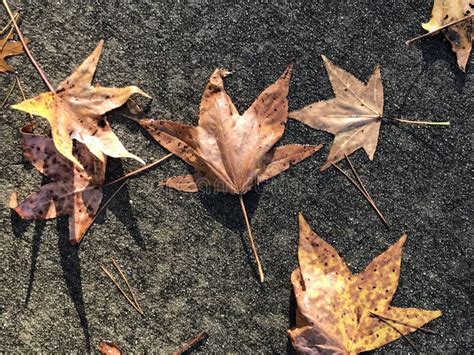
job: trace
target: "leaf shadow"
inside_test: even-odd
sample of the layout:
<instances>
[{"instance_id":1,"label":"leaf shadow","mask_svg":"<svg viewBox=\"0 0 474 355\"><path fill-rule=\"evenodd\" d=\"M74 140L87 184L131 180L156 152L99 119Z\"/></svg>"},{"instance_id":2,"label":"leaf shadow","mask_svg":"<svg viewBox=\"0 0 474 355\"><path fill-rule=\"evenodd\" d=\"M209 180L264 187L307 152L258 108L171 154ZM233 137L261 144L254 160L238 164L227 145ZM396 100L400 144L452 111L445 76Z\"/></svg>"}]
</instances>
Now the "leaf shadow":
<instances>
[{"instance_id":1,"label":"leaf shadow","mask_svg":"<svg viewBox=\"0 0 474 355\"><path fill-rule=\"evenodd\" d=\"M133 238L135 242L141 249L146 250L145 240L138 225L138 221L134 214L133 208L130 203L131 198L130 196L128 184L125 184L119 193L114 198L110 205L106 208L109 210L119 219L126 228L128 232ZM111 181L125 175L122 162L118 159L113 159L109 158L108 161L107 172L109 176L109 180ZM115 188L105 190L103 200L105 203L111 197L118 187L118 185L113 187ZM98 216L97 223L104 223L104 216Z\"/></svg>"},{"instance_id":2,"label":"leaf shadow","mask_svg":"<svg viewBox=\"0 0 474 355\"><path fill-rule=\"evenodd\" d=\"M44 220L39 220L35 222L33 238L31 248L31 260L29 277L27 290L25 300L24 306L27 307L29 303L31 296L33 288L34 281L37 268L37 262L39 255L40 248L42 240L42 236L46 223Z\"/></svg>"},{"instance_id":3,"label":"leaf shadow","mask_svg":"<svg viewBox=\"0 0 474 355\"><path fill-rule=\"evenodd\" d=\"M288 315L289 319L288 324L288 329L292 329L297 326L296 325L296 313L297 307L296 298L293 291L292 293L291 291L290 301L288 311ZM289 336L287 338L286 350L287 354L296 354L296 352L293 346Z\"/></svg>"},{"instance_id":4,"label":"leaf shadow","mask_svg":"<svg viewBox=\"0 0 474 355\"><path fill-rule=\"evenodd\" d=\"M198 196L202 204L209 214L218 222L227 228L239 233L246 257L246 262L250 265L255 277L258 279L259 275L254 261L253 256L248 240L247 232L238 197L234 195L209 191L199 191ZM258 191L252 190L243 196L246 209L249 221L252 226L252 217L258 206L261 195ZM255 234L253 227L251 231ZM257 248L258 250L258 241L257 243Z\"/></svg>"},{"instance_id":5,"label":"leaf shadow","mask_svg":"<svg viewBox=\"0 0 474 355\"><path fill-rule=\"evenodd\" d=\"M454 75L454 79L456 83L455 88L460 92L462 92L465 86L467 75L459 69L456 54L452 50L449 41L442 34L438 34L430 38L426 38L422 40L416 45L421 49L422 53L423 61L426 67L428 67L438 60L441 60L449 65L451 71ZM468 68L470 64L468 61Z\"/></svg>"},{"instance_id":6,"label":"leaf shadow","mask_svg":"<svg viewBox=\"0 0 474 355\"><path fill-rule=\"evenodd\" d=\"M91 353L91 337L85 307L82 288L82 282L79 250L80 246L70 244L69 239L68 217L61 217L57 219L58 239L58 247L60 255L60 262L67 289L78 315L81 327L83 331L87 353Z\"/></svg>"}]
</instances>

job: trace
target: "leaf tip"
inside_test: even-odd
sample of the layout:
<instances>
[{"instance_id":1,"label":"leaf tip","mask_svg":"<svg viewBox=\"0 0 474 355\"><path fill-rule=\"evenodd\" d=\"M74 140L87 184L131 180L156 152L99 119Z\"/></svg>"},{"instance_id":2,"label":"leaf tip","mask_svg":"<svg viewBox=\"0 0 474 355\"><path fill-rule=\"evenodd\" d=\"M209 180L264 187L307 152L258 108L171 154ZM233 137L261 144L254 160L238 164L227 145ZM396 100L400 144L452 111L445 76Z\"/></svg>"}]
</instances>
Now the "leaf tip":
<instances>
[{"instance_id":1,"label":"leaf tip","mask_svg":"<svg viewBox=\"0 0 474 355\"><path fill-rule=\"evenodd\" d=\"M322 60L326 63L330 61L329 60L323 53L321 56Z\"/></svg>"},{"instance_id":2,"label":"leaf tip","mask_svg":"<svg viewBox=\"0 0 474 355\"><path fill-rule=\"evenodd\" d=\"M16 209L18 206L17 194L18 193L14 192L10 195L9 206L12 209Z\"/></svg>"}]
</instances>

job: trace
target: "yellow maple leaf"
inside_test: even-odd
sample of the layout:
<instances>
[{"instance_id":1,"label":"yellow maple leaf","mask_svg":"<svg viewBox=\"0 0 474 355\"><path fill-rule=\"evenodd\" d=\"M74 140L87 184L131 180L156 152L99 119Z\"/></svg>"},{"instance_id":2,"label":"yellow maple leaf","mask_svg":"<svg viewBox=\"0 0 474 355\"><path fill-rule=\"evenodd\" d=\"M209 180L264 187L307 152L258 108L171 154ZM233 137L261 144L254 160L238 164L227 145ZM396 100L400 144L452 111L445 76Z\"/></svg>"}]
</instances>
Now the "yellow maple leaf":
<instances>
[{"instance_id":1,"label":"yellow maple leaf","mask_svg":"<svg viewBox=\"0 0 474 355\"><path fill-rule=\"evenodd\" d=\"M60 84L55 92L43 93L36 97L12 106L13 108L45 118L49 121L55 146L60 153L80 167L83 167L73 154L73 138L85 144L90 151L101 161L105 162L104 154L113 157L129 157L144 163L142 159L128 152L112 130L103 114L122 105L134 94L139 94L150 97L136 86L129 86L122 88L108 88L91 85L92 80L98 63L103 46L103 41L100 41L96 48L88 58L65 80Z\"/></svg>"},{"instance_id":2,"label":"yellow maple leaf","mask_svg":"<svg viewBox=\"0 0 474 355\"><path fill-rule=\"evenodd\" d=\"M430 33L435 33L441 30L451 44L452 50L456 53L458 65L461 70L466 71L466 66L472 47L472 7L474 7L474 2L471 0L434 0L430 21L422 24L422 27Z\"/></svg>"},{"instance_id":3,"label":"yellow maple leaf","mask_svg":"<svg viewBox=\"0 0 474 355\"><path fill-rule=\"evenodd\" d=\"M313 232L301 213L299 217L300 233L298 255L300 267L294 270L291 277L298 307L297 312L297 328L288 331L294 346L299 353L326 353L353 354L378 348L420 328L425 324L441 315L440 310L432 311L413 308L400 308L389 305L397 288L400 272L402 246L407 238L405 234L386 251L376 258L359 274L352 274L334 248Z\"/></svg>"}]
</instances>

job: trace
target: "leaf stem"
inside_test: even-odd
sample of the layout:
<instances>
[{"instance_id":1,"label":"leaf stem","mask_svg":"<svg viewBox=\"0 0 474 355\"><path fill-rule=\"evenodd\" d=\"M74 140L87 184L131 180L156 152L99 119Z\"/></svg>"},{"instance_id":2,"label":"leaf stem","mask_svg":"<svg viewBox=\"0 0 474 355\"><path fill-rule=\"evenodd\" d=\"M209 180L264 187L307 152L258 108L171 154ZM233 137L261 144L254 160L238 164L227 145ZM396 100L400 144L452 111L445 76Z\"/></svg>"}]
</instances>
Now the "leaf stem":
<instances>
[{"instance_id":1,"label":"leaf stem","mask_svg":"<svg viewBox=\"0 0 474 355\"><path fill-rule=\"evenodd\" d=\"M11 24L12 22L11 18L8 23L0 30L0 35L4 33ZM14 16L15 20L17 20L19 16L19 13L16 13ZM7 39L9 36L8 34Z\"/></svg>"},{"instance_id":2,"label":"leaf stem","mask_svg":"<svg viewBox=\"0 0 474 355\"><path fill-rule=\"evenodd\" d=\"M426 33L406 41L405 43L407 46L416 41L420 39L437 33L445 28L446 28L469 19L473 17L474 15L474 14L470 14L472 15L469 15L460 19L456 20L444 25L437 29L437 30L429 32Z\"/></svg>"},{"instance_id":3,"label":"leaf stem","mask_svg":"<svg viewBox=\"0 0 474 355\"><path fill-rule=\"evenodd\" d=\"M371 312L369 313L392 328L397 332L410 344L417 354L420 354L419 350L417 348L413 342L401 331L387 320L383 317L378 316L378 315Z\"/></svg>"},{"instance_id":4,"label":"leaf stem","mask_svg":"<svg viewBox=\"0 0 474 355\"><path fill-rule=\"evenodd\" d=\"M255 246L252 232L250 224L248 218L245 206L243 199L243 195L239 193L239 199L242 212L245 222L247 230L248 237L251 247L256 263L260 279L260 282L263 283L264 281L264 275L263 271L257 251Z\"/></svg>"},{"instance_id":5,"label":"leaf stem","mask_svg":"<svg viewBox=\"0 0 474 355\"><path fill-rule=\"evenodd\" d=\"M343 170L337 165L333 163L332 165L351 182L361 193L367 200L379 217L384 223L388 228L388 224L386 220L372 199L356 181L352 178Z\"/></svg>"},{"instance_id":6,"label":"leaf stem","mask_svg":"<svg viewBox=\"0 0 474 355\"><path fill-rule=\"evenodd\" d=\"M7 2L7 0L3 0L3 4L8 14L22 44L25 52L37 71L40 76L50 91L54 93L55 91L42 69L38 63L34 58L28 47L24 37L21 31L16 22L16 20Z\"/></svg>"},{"instance_id":7,"label":"leaf stem","mask_svg":"<svg viewBox=\"0 0 474 355\"><path fill-rule=\"evenodd\" d=\"M143 315L143 311L139 304L127 279L124 273L114 258L112 258L112 262L114 266L117 270L126 284L132 297L134 302L138 308L139 308Z\"/></svg>"},{"instance_id":8,"label":"leaf stem","mask_svg":"<svg viewBox=\"0 0 474 355\"><path fill-rule=\"evenodd\" d=\"M426 333L431 334L437 335L438 333L429 329L428 329L421 327L414 326L410 324L397 320L390 318L377 314L370 312L371 315L378 318L382 318L388 321L391 321L395 323L399 323L399 324L419 330Z\"/></svg>"},{"instance_id":9,"label":"leaf stem","mask_svg":"<svg viewBox=\"0 0 474 355\"><path fill-rule=\"evenodd\" d=\"M190 340L185 343L181 346L174 352L173 351L172 355L180 355L188 351L196 345L205 340L208 338L208 333L204 331L200 333L197 336Z\"/></svg>"},{"instance_id":10,"label":"leaf stem","mask_svg":"<svg viewBox=\"0 0 474 355\"><path fill-rule=\"evenodd\" d=\"M401 123L410 124L429 125L435 125L446 126L450 126L450 122L448 121L439 122L427 121L418 121L408 120L397 118L387 117L388 119L396 121Z\"/></svg>"},{"instance_id":11,"label":"leaf stem","mask_svg":"<svg viewBox=\"0 0 474 355\"><path fill-rule=\"evenodd\" d=\"M2 109L6 103L8 99L11 95L17 83L16 80L13 80L13 82L7 94L4 99L0 105L0 109Z\"/></svg>"},{"instance_id":12,"label":"leaf stem","mask_svg":"<svg viewBox=\"0 0 474 355\"><path fill-rule=\"evenodd\" d=\"M117 288L126 299L133 307L135 310L143 316L144 316L143 312L140 310L128 296L121 287L111 273L102 265L100 265L100 266L104 272L112 281Z\"/></svg>"},{"instance_id":13,"label":"leaf stem","mask_svg":"<svg viewBox=\"0 0 474 355\"><path fill-rule=\"evenodd\" d=\"M169 158L174 155L171 153L154 162L144 166L138 169L128 173L125 175L117 179L107 183L102 186L106 187L131 178L132 177L152 168L157 165L158 165L165 160Z\"/></svg>"}]
</instances>

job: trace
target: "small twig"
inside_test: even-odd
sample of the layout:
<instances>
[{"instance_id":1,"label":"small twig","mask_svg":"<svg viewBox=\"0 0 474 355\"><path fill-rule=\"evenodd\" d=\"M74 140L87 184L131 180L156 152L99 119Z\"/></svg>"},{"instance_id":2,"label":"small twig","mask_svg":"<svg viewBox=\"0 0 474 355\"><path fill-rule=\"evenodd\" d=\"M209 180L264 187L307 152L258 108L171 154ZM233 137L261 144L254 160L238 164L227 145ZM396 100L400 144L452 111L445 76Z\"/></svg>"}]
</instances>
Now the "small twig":
<instances>
[{"instance_id":1,"label":"small twig","mask_svg":"<svg viewBox=\"0 0 474 355\"><path fill-rule=\"evenodd\" d=\"M17 74L16 79L22 98L24 99L22 100L26 100L26 97L24 92L23 87L19 78ZM33 116L30 112L29 115L32 120L33 118Z\"/></svg>"},{"instance_id":2,"label":"small twig","mask_svg":"<svg viewBox=\"0 0 474 355\"><path fill-rule=\"evenodd\" d=\"M144 314L134 303L127 295L118 283L110 272L102 265L100 265L100 266L107 276L111 279L114 284L126 299L134 308L135 310L143 316L144 316Z\"/></svg>"},{"instance_id":3,"label":"small twig","mask_svg":"<svg viewBox=\"0 0 474 355\"><path fill-rule=\"evenodd\" d=\"M242 194L239 194L239 199L241 208L244 218L247 229L248 238L250 243L251 247L256 263L260 279L260 282L263 283L264 281L264 275L263 271L257 251L255 246L252 232L251 228L244 203Z\"/></svg>"},{"instance_id":4,"label":"small twig","mask_svg":"<svg viewBox=\"0 0 474 355\"><path fill-rule=\"evenodd\" d=\"M442 26L436 30L431 32L427 32L427 33L421 35L406 41L405 43L407 46L416 41L420 39L437 33L445 28L449 27L458 23L461 22L465 21L473 17L474 15L474 14L472 14Z\"/></svg>"},{"instance_id":5,"label":"small twig","mask_svg":"<svg viewBox=\"0 0 474 355\"><path fill-rule=\"evenodd\" d=\"M380 317L377 315L371 312L369 313L374 316L380 320L381 321L385 323L396 331L410 344L417 354L420 354L419 350L417 348L413 342L401 331L387 320L382 317Z\"/></svg>"},{"instance_id":6,"label":"small twig","mask_svg":"<svg viewBox=\"0 0 474 355\"><path fill-rule=\"evenodd\" d=\"M13 32L14 28L12 28L14 27L10 28L9 33L4 37L0 43L0 50L3 50L4 47L10 38Z\"/></svg>"},{"instance_id":7,"label":"small twig","mask_svg":"<svg viewBox=\"0 0 474 355\"><path fill-rule=\"evenodd\" d=\"M12 22L11 18L8 23L4 26L4 28L0 30L0 35L1 35L9 28L12 23ZM19 16L19 13L16 13L14 16L15 20L18 20ZM8 34L7 39L9 36Z\"/></svg>"},{"instance_id":8,"label":"small twig","mask_svg":"<svg viewBox=\"0 0 474 355\"><path fill-rule=\"evenodd\" d=\"M117 179L107 183L102 187L106 187L115 184L124 180L127 180L134 176L139 174L145 171L150 169L159 164L174 155L171 153L167 155L154 162L144 166L138 169L128 173L125 175Z\"/></svg>"},{"instance_id":9,"label":"small twig","mask_svg":"<svg viewBox=\"0 0 474 355\"><path fill-rule=\"evenodd\" d=\"M0 108L3 108L6 103L8 99L11 95L17 82L15 81L17 80L13 80L13 82L7 94L2 102L0 106Z\"/></svg>"},{"instance_id":10,"label":"small twig","mask_svg":"<svg viewBox=\"0 0 474 355\"><path fill-rule=\"evenodd\" d=\"M438 335L438 333L432 330L421 327L418 327L401 321L390 318L377 314L376 314L372 312L368 312L375 317L380 318L382 318L388 321L392 321L392 322L396 323L409 327L413 328L428 334Z\"/></svg>"},{"instance_id":11,"label":"small twig","mask_svg":"<svg viewBox=\"0 0 474 355\"><path fill-rule=\"evenodd\" d=\"M108 199L102 206L99 210L95 215L92 220L87 229L85 232L84 232L82 241L83 240L85 236L89 231L94 223L97 219L110 203L112 200L121 190L126 185L127 181L124 181L117 189Z\"/></svg>"},{"instance_id":12,"label":"small twig","mask_svg":"<svg viewBox=\"0 0 474 355\"><path fill-rule=\"evenodd\" d=\"M365 192L354 179L353 179L343 170L337 165L333 163L332 165L351 182L362 194L367 200L371 206L388 228L388 224L384 217L377 207L375 203L372 200L370 196L365 193Z\"/></svg>"},{"instance_id":13,"label":"small twig","mask_svg":"<svg viewBox=\"0 0 474 355\"><path fill-rule=\"evenodd\" d=\"M142 312L143 314L143 311L137 300L129 283L128 280L120 267L113 257L112 259L112 262L126 284L129 290L129 291L132 296L133 300L136 305Z\"/></svg>"},{"instance_id":14,"label":"small twig","mask_svg":"<svg viewBox=\"0 0 474 355\"><path fill-rule=\"evenodd\" d=\"M176 355L180 355L189 350L201 342L207 339L208 337L208 333L204 331L204 332L199 333L197 336L183 344L174 352L171 354Z\"/></svg>"},{"instance_id":15,"label":"small twig","mask_svg":"<svg viewBox=\"0 0 474 355\"><path fill-rule=\"evenodd\" d=\"M15 19L7 2L7 0L3 0L3 4L9 16L21 42L25 51L25 52L37 71L40 76L50 91L54 93L55 91L42 69L38 63L34 58L28 47L23 35Z\"/></svg>"},{"instance_id":16,"label":"small twig","mask_svg":"<svg viewBox=\"0 0 474 355\"><path fill-rule=\"evenodd\" d=\"M388 119L396 121L402 123L409 124L428 125L435 125L446 126L450 126L450 122L448 121L437 122L429 121L420 121L406 120L397 118L387 117Z\"/></svg>"},{"instance_id":17,"label":"small twig","mask_svg":"<svg viewBox=\"0 0 474 355\"><path fill-rule=\"evenodd\" d=\"M361 180L359 175L356 170L348 156L345 153L345 157L350 167L360 186L364 191L366 195L372 202L373 203L375 203L373 199L371 197Z\"/></svg>"}]
</instances>

